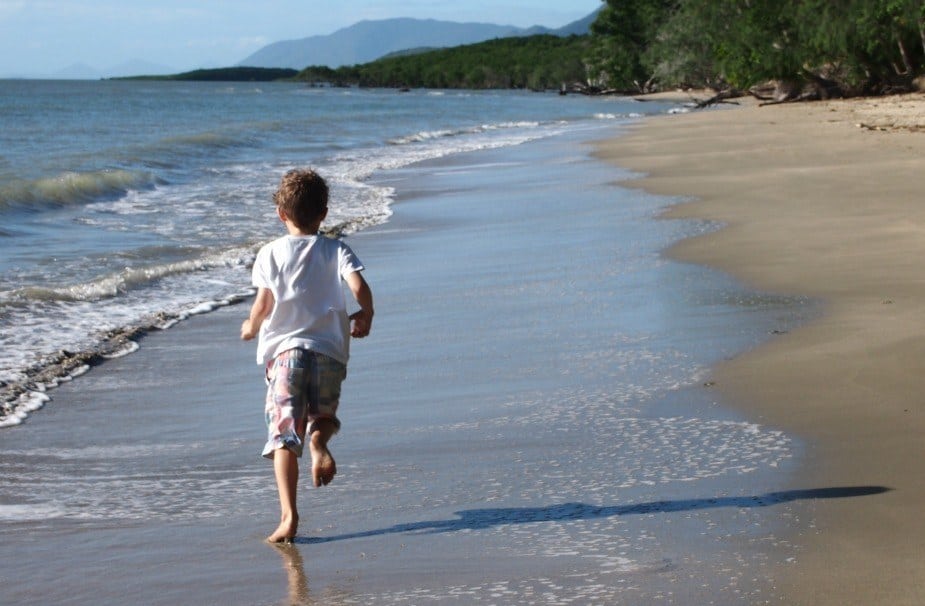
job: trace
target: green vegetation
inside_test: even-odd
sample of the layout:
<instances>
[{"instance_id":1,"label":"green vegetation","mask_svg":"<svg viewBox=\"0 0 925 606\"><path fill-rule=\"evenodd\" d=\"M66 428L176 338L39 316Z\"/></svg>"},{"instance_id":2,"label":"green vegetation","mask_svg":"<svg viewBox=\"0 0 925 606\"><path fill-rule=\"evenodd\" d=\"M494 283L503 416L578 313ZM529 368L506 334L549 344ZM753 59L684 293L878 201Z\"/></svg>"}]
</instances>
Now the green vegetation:
<instances>
[{"instance_id":1,"label":"green vegetation","mask_svg":"<svg viewBox=\"0 0 925 606\"><path fill-rule=\"evenodd\" d=\"M812 89L817 95L879 93L909 89L914 78L925 73L925 3L917 0L701 0L609 0L592 27L592 52L589 59L594 77L606 86L622 89L648 90L655 87L700 86L748 88L770 80L786 83L798 91Z\"/></svg>"},{"instance_id":2,"label":"green vegetation","mask_svg":"<svg viewBox=\"0 0 925 606\"><path fill-rule=\"evenodd\" d=\"M298 71L293 69L248 67L229 67L231 68L203 69L172 75L150 76L135 76L124 78L113 78L125 80L168 80L191 81L259 81L263 82L289 79L297 75Z\"/></svg>"},{"instance_id":3,"label":"green vegetation","mask_svg":"<svg viewBox=\"0 0 925 606\"><path fill-rule=\"evenodd\" d=\"M551 35L538 35L525 37L502 38L475 44L383 58L370 63L334 69L316 66L307 67L295 79L310 82L324 82L336 85L355 85L373 87L407 87L480 89L499 88L525 88L540 90L559 87L564 83L586 80L584 59L590 48L589 36L560 37Z\"/></svg>"},{"instance_id":4,"label":"green vegetation","mask_svg":"<svg viewBox=\"0 0 925 606\"><path fill-rule=\"evenodd\" d=\"M668 16L675 3L667 0L646 0L648 1L608 2L591 26L592 40L590 63L594 72L604 84L614 88L644 90L644 83L650 79L645 61L646 50L658 36L659 29Z\"/></svg>"},{"instance_id":5,"label":"green vegetation","mask_svg":"<svg viewBox=\"0 0 925 606\"><path fill-rule=\"evenodd\" d=\"M492 88L547 89L568 85L592 92L604 89L627 92L641 92L686 86L744 90L775 82L777 96L798 97L867 94L909 90L916 78L925 75L925 2L914 0L606 0L588 35L564 37L542 35L496 39L482 43L442 49L410 49L365 64L336 68L310 66L301 71L242 67L195 71L177 75L144 78L168 80L216 80L261 81L282 79L339 86L455 88L482 89Z\"/></svg>"}]
</instances>

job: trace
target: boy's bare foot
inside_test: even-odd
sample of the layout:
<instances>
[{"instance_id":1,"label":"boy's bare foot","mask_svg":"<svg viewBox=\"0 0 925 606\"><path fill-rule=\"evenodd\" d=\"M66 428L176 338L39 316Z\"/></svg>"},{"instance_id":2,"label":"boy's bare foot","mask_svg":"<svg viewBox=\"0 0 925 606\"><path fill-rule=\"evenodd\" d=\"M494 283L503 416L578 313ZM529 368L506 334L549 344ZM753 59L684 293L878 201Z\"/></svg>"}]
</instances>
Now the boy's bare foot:
<instances>
[{"instance_id":1,"label":"boy's bare foot","mask_svg":"<svg viewBox=\"0 0 925 606\"><path fill-rule=\"evenodd\" d=\"M309 444L312 461L312 473L313 483L315 487L326 486L331 482L336 474L336 462L325 444L313 434Z\"/></svg>"},{"instance_id":2,"label":"boy's bare foot","mask_svg":"<svg viewBox=\"0 0 925 606\"><path fill-rule=\"evenodd\" d=\"M278 527L272 534L267 537L267 542L274 543L284 543L289 542L296 536L298 524L298 515L291 518L283 518Z\"/></svg>"}]
</instances>

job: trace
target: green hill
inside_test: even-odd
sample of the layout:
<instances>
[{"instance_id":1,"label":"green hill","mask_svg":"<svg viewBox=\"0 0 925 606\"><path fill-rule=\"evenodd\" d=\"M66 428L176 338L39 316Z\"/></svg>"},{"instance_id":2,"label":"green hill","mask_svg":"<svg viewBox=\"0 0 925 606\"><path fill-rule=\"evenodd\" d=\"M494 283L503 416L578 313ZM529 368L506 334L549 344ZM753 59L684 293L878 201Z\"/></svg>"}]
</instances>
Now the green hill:
<instances>
[{"instance_id":1,"label":"green hill","mask_svg":"<svg viewBox=\"0 0 925 606\"><path fill-rule=\"evenodd\" d=\"M587 80L584 56L588 53L590 42L588 36L572 36L536 35L524 37L497 39L485 42L400 56L391 56L365 64L334 69L322 66L312 66L301 71L294 79L309 82L324 82L336 85L356 85L370 87L407 87L480 89L499 88L526 88L540 90L560 87L564 83Z\"/></svg>"}]
</instances>

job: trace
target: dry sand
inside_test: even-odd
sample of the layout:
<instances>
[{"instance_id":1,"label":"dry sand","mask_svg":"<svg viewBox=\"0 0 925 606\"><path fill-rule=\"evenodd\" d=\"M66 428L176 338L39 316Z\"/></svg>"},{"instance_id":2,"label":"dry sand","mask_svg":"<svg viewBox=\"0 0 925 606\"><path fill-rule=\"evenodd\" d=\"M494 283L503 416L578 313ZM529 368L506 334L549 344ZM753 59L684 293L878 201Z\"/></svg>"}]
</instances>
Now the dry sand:
<instances>
[{"instance_id":1,"label":"dry sand","mask_svg":"<svg viewBox=\"0 0 925 606\"><path fill-rule=\"evenodd\" d=\"M874 496L815 502L815 530L797 541L805 545L795 565L783 568L780 586L787 604L924 604L925 596L925 340L925 132L925 95L761 107L749 101L738 108L647 119L630 134L600 145L600 156L646 175L628 184L654 192L692 199L670 210L669 217L695 217L723 222L723 230L679 243L670 253L679 259L715 266L764 291L812 296L823 302L822 318L718 367L713 378L721 393L762 421L793 431L808 442L807 461L796 487L887 486L891 491Z\"/></svg>"}]
</instances>

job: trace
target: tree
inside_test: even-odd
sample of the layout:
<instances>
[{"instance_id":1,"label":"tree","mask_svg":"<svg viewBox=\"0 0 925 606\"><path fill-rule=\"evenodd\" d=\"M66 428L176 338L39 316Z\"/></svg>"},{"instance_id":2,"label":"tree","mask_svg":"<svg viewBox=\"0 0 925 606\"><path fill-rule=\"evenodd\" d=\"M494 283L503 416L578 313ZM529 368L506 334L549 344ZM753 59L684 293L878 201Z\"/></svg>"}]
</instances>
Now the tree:
<instances>
[{"instance_id":1,"label":"tree","mask_svg":"<svg viewBox=\"0 0 925 606\"><path fill-rule=\"evenodd\" d=\"M653 75L642 58L655 38L661 26L678 6L678 0L608 0L591 27L593 46L588 58L594 72L592 76L606 86L626 90L631 89L644 90Z\"/></svg>"},{"instance_id":2,"label":"tree","mask_svg":"<svg viewBox=\"0 0 925 606\"><path fill-rule=\"evenodd\" d=\"M619 69L610 68L612 73L628 70L635 56L632 49L644 48L634 78L648 72L665 84L719 85L725 82L742 89L770 80L794 83L794 91L811 82L817 91L834 91L850 94L908 88L913 77L925 71L925 4L920 0L710 0L681 0L673 7L664 3L669 13L662 18L648 18L649 25L660 23L656 31L646 34L650 38L634 39L636 33L645 31L639 20L614 19L615 11L606 12L594 31L609 40L596 42L595 49L599 51L608 43L620 47L607 57ZM624 14L654 4L625 2L619 5Z\"/></svg>"},{"instance_id":3,"label":"tree","mask_svg":"<svg viewBox=\"0 0 925 606\"><path fill-rule=\"evenodd\" d=\"M704 13L706 6L702 3L684 2L668 16L656 36L642 56L642 61L648 72L652 73L661 87L703 87L722 88L726 81L721 77L714 52L715 36L722 29L710 21L712 16Z\"/></svg>"}]
</instances>

